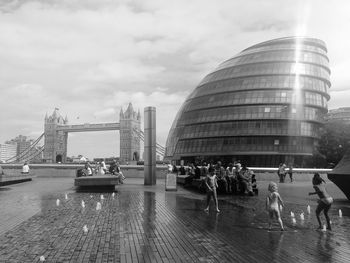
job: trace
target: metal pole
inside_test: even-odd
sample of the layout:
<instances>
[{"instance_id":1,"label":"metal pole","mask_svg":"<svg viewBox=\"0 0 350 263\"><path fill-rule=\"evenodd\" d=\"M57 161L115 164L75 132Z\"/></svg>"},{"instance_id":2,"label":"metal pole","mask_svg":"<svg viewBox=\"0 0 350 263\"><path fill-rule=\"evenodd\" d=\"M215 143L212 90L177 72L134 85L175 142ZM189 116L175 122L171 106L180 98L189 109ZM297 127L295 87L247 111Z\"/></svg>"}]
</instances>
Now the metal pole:
<instances>
[{"instance_id":1,"label":"metal pole","mask_svg":"<svg viewBox=\"0 0 350 263\"><path fill-rule=\"evenodd\" d=\"M155 185L156 183L156 107L146 107L144 110L144 185Z\"/></svg>"}]
</instances>

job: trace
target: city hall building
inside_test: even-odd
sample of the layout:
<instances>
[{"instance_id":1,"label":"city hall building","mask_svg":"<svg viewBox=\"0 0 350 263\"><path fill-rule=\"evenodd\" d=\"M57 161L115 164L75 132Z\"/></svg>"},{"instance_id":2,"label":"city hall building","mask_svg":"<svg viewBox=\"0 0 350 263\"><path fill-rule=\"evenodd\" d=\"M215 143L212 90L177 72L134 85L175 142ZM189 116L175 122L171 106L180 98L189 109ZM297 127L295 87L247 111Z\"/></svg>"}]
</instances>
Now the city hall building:
<instances>
[{"instance_id":1,"label":"city hall building","mask_svg":"<svg viewBox=\"0 0 350 263\"><path fill-rule=\"evenodd\" d=\"M317 38L288 37L268 41L249 47L234 57L222 63L212 72L206 76L186 99L176 116L167 139L165 157L169 160L182 160L189 162L199 159L209 161L221 160L226 163L236 160L245 161L248 166L258 166L273 167L282 162L296 166L304 166L306 160L314 154L317 148L321 128L327 113L327 102L330 98L328 91L331 85L329 63L325 43Z\"/></svg>"}]
</instances>

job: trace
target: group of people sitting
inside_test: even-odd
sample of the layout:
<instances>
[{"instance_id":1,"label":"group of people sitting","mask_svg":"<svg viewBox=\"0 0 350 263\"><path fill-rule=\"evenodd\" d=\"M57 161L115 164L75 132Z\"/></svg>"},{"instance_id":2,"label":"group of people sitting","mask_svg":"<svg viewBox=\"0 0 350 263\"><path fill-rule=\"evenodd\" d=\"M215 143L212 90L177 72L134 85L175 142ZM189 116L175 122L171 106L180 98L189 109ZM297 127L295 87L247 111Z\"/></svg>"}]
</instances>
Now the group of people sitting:
<instances>
[{"instance_id":1,"label":"group of people sitting","mask_svg":"<svg viewBox=\"0 0 350 263\"><path fill-rule=\"evenodd\" d=\"M110 174L117 177L119 179L119 183L122 184L125 179L125 177L122 172L120 166L119 162L115 161L113 161L110 165L108 169L104 161L102 161L96 163L95 167L92 166L90 162L86 162L84 168L79 170L78 171L78 177L82 176L86 176L101 175Z\"/></svg>"},{"instance_id":2,"label":"group of people sitting","mask_svg":"<svg viewBox=\"0 0 350 263\"><path fill-rule=\"evenodd\" d=\"M251 196L258 193L257 183L256 181L254 172L249 169L245 163L241 164L240 160L233 163L229 163L226 169L219 160L215 165L211 164L207 165L205 162L201 165L192 163L188 165L187 170L182 164L178 170L174 164L173 168L173 172L182 175L188 175L185 179L185 186L190 186L194 179L202 179L204 185L205 178L209 175L209 171L213 171L216 176L218 187L218 192L230 194L239 194L244 195L246 194Z\"/></svg>"}]
</instances>

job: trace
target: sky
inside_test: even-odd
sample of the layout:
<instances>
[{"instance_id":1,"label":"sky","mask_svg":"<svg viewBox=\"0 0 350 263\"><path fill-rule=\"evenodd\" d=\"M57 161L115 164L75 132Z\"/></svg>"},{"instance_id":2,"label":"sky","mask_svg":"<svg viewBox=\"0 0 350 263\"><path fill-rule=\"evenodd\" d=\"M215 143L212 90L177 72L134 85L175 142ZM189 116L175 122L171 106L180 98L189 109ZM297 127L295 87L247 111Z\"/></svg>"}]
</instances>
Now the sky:
<instances>
[{"instance_id":1,"label":"sky","mask_svg":"<svg viewBox=\"0 0 350 263\"><path fill-rule=\"evenodd\" d=\"M295 35L319 38L326 42L331 72L331 81L329 109L350 106L350 75L347 71L350 67L350 0L329 1L319 0L312 1L280 0L175 0L0 0L0 144L21 134L35 139L43 132L45 113L51 114L57 106L63 116L67 116L70 124L118 122L121 108L125 110L130 101L143 115L144 107L153 106L157 108L157 142L164 146L171 125L179 108L189 94L203 78L222 62L234 56L249 46L271 39ZM119 135L117 131L87 133L70 133L68 141L68 156L81 154L88 157L98 157L119 156Z\"/></svg>"}]
</instances>

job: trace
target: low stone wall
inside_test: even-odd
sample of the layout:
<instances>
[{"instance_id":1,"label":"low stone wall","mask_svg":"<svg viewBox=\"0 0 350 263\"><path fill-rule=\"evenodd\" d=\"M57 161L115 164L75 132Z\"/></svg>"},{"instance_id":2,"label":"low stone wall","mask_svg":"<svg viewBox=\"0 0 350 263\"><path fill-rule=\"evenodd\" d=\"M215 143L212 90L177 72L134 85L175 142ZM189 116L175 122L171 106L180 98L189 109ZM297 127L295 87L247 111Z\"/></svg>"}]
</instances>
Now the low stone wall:
<instances>
[{"instance_id":1,"label":"low stone wall","mask_svg":"<svg viewBox=\"0 0 350 263\"><path fill-rule=\"evenodd\" d=\"M84 165L80 164L30 164L30 169L31 173L38 177L67 177L76 178L76 170L84 168ZM135 165L122 165L121 170L126 178L144 178L144 167ZM2 164L3 171L7 175L20 175L22 170L22 165L16 164ZM156 177L160 179L164 179L167 172L167 166L157 166L156 173Z\"/></svg>"},{"instance_id":2,"label":"low stone wall","mask_svg":"<svg viewBox=\"0 0 350 263\"><path fill-rule=\"evenodd\" d=\"M279 178L277 174L277 172L255 172L256 178L259 181L270 181L279 182ZM293 181L307 181L311 182L312 178L313 178L314 172L293 172ZM321 171L320 174L322 178L326 181L329 181L327 177L327 173ZM287 174L285 178L285 182L290 182L290 178L288 174Z\"/></svg>"},{"instance_id":3,"label":"low stone wall","mask_svg":"<svg viewBox=\"0 0 350 263\"><path fill-rule=\"evenodd\" d=\"M30 169L31 173L37 177L68 177L75 178L77 169L81 169L85 166L82 164L30 164ZM293 179L296 181L311 181L312 177L315 172L319 172L323 178L328 180L327 177L327 172L331 172L331 169L306 169L296 168L293 172ZM256 180L267 181L279 181L277 173L277 168L260 168L254 167L250 169L252 169L256 175ZM122 165L121 169L123 173L126 178L144 178L144 166L134 165ZM21 175L22 166L21 164L1 164L5 174L10 175ZM159 179L164 179L167 172L167 166L161 165L163 166L157 166L156 173L156 177ZM287 174L285 182L289 182L289 177Z\"/></svg>"}]
</instances>

